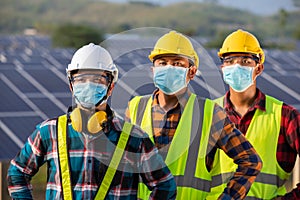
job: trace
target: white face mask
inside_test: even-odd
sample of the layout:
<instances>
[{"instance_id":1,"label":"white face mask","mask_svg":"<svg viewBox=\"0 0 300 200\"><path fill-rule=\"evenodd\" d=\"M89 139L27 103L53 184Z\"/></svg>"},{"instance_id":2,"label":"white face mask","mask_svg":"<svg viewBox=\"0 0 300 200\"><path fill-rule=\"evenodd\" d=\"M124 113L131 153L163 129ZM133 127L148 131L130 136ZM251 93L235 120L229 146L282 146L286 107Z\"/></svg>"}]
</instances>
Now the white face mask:
<instances>
[{"instance_id":1,"label":"white face mask","mask_svg":"<svg viewBox=\"0 0 300 200\"><path fill-rule=\"evenodd\" d=\"M227 66L223 67L222 69L224 82L228 84L234 91L239 92L243 92L249 88L250 86L254 84L254 80L252 79L254 70L256 68L252 67L242 66L238 64L233 64L235 65Z\"/></svg>"},{"instance_id":2,"label":"white face mask","mask_svg":"<svg viewBox=\"0 0 300 200\"><path fill-rule=\"evenodd\" d=\"M189 68L179 67L169 65L165 66L158 66L153 68L154 70L154 78L153 76L155 86L157 87L166 94L171 95L172 95L176 93L187 86L186 76Z\"/></svg>"}]
</instances>

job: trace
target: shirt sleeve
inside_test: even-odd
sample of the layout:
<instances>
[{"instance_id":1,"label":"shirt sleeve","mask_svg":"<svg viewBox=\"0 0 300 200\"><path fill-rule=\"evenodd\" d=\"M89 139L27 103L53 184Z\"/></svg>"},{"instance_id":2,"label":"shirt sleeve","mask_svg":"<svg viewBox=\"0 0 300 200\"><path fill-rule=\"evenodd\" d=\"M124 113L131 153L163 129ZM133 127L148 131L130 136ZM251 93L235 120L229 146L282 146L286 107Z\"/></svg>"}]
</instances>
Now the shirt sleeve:
<instances>
[{"instance_id":1,"label":"shirt sleeve","mask_svg":"<svg viewBox=\"0 0 300 200\"><path fill-rule=\"evenodd\" d=\"M259 156L253 147L250 143L239 130L235 128L234 124L228 118L223 110L220 106L216 105L215 107L213 120L212 125L212 135L213 141L209 141L212 147L212 143L225 152L229 157L233 159L234 163L238 165L237 169L233 176L228 183L223 193L219 198L223 199L229 197L236 199L240 199L245 197L256 177L259 173L262 167L262 162Z\"/></svg>"},{"instance_id":2,"label":"shirt sleeve","mask_svg":"<svg viewBox=\"0 0 300 200\"><path fill-rule=\"evenodd\" d=\"M31 194L32 187L30 183L32 177L37 173L39 168L43 163L43 157L41 153L41 140L40 133L37 128L28 138L26 142L23 147L13 160L11 160L7 176L8 188L11 198L16 199L32 199L32 192Z\"/></svg>"},{"instance_id":3,"label":"shirt sleeve","mask_svg":"<svg viewBox=\"0 0 300 200\"><path fill-rule=\"evenodd\" d=\"M300 113L294 108L285 104L283 104L282 113L281 132L285 133L285 138L281 140L279 140L278 145L281 145L280 149L282 149L282 152L280 152L283 156L287 157L292 160L290 166L290 170L291 170L295 163L295 162L297 155L300 156ZM282 197L282 199L286 200L290 200L300 198L300 183L298 183L296 187L291 191Z\"/></svg>"},{"instance_id":4,"label":"shirt sleeve","mask_svg":"<svg viewBox=\"0 0 300 200\"><path fill-rule=\"evenodd\" d=\"M176 195L176 184L174 178L169 169L166 165L161 156L158 152L158 150L147 136L145 132L145 136L142 140L140 148L141 153L140 160L140 173L143 183L147 185L147 187L152 191L149 199L175 199Z\"/></svg>"}]
</instances>

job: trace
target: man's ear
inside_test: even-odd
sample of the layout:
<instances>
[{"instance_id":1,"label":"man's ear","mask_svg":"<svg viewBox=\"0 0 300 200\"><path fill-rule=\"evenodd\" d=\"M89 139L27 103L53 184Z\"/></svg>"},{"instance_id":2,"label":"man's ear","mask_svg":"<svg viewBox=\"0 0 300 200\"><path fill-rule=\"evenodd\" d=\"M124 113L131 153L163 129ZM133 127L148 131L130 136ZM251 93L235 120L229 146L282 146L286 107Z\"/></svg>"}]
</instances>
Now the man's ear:
<instances>
[{"instance_id":1,"label":"man's ear","mask_svg":"<svg viewBox=\"0 0 300 200\"><path fill-rule=\"evenodd\" d=\"M195 76L197 71L197 67L195 66L191 66L188 71L188 74L187 75L190 80L193 80Z\"/></svg>"},{"instance_id":2,"label":"man's ear","mask_svg":"<svg viewBox=\"0 0 300 200\"><path fill-rule=\"evenodd\" d=\"M255 74L256 76L260 75L263 71L264 69L264 65L261 63L259 63L256 68L255 70Z\"/></svg>"}]
</instances>

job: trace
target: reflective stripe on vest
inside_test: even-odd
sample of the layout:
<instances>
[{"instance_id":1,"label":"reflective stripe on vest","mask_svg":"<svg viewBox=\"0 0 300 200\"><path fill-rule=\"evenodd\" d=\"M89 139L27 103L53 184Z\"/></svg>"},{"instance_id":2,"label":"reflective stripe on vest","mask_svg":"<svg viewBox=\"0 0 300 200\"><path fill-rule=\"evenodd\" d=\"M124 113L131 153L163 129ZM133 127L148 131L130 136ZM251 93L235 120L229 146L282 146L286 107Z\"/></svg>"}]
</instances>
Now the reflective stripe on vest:
<instances>
[{"instance_id":1,"label":"reflective stripe on vest","mask_svg":"<svg viewBox=\"0 0 300 200\"><path fill-rule=\"evenodd\" d=\"M63 200L68 200L73 199L72 197L72 193L71 182L68 156L67 139L67 125L68 127L67 119L67 115L63 115L58 118L57 132L58 148L58 154L60 170L61 173L60 173L62 188Z\"/></svg>"},{"instance_id":2,"label":"reflective stripe on vest","mask_svg":"<svg viewBox=\"0 0 300 200\"><path fill-rule=\"evenodd\" d=\"M280 130L282 106L282 102L272 97L266 95L266 112L256 109L255 113L246 133L246 137L251 143L263 161L263 167L260 173L251 187L246 199L272 199L278 195L282 195L286 193L284 185L290 174L285 172L279 165L276 158L278 138ZM213 177L213 186L217 186L212 189L212 193L218 193L214 197L218 196L229 180L237 167L223 152L219 151L219 157L215 159L215 163L217 160L222 168L222 175L218 169ZM220 98L216 100L221 106L223 106L224 98L223 96L220 102ZM223 183L223 185L219 185Z\"/></svg>"},{"instance_id":3,"label":"reflective stripe on vest","mask_svg":"<svg viewBox=\"0 0 300 200\"><path fill-rule=\"evenodd\" d=\"M61 178L63 197L66 200L72 199L72 192L71 183L69 162L68 158L67 139L67 125L68 127L67 119L67 115L63 115L58 118L58 128L57 132L58 142L58 151L59 163L61 174ZM104 199L108 191L113 178L118 167L122 157L127 144L128 139L133 125L129 123L125 122L119 139L111 160L101 184L96 195L95 199L100 200Z\"/></svg>"},{"instance_id":4,"label":"reflective stripe on vest","mask_svg":"<svg viewBox=\"0 0 300 200\"><path fill-rule=\"evenodd\" d=\"M214 104L211 100L200 99L196 100L196 95L192 94L189 99L182 114L182 115L172 141L165 161L172 173L177 183L177 199L204 199L210 189L211 176L207 170L205 160L206 152L212 119ZM151 113L152 107L152 100L149 96L145 97L135 97L129 104L129 108L131 120L144 129L148 130L148 134L153 138L152 124L152 117ZM141 182L139 186L139 198L147 199L146 193L149 195L145 186L141 187Z\"/></svg>"}]
</instances>

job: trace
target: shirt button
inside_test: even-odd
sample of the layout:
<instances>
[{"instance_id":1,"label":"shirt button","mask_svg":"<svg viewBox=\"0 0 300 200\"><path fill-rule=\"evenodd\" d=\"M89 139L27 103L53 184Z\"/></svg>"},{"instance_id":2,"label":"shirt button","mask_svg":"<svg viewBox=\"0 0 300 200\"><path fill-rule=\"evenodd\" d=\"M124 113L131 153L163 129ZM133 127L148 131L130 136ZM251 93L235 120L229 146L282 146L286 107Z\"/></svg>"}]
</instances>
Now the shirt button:
<instances>
[{"instance_id":1,"label":"shirt button","mask_svg":"<svg viewBox=\"0 0 300 200\"><path fill-rule=\"evenodd\" d=\"M91 163L91 160L89 158L88 163Z\"/></svg>"},{"instance_id":2,"label":"shirt button","mask_svg":"<svg viewBox=\"0 0 300 200\"><path fill-rule=\"evenodd\" d=\"M86 183L89 185L90 185L90 182Z\"/></svg>"}]
</instances>

